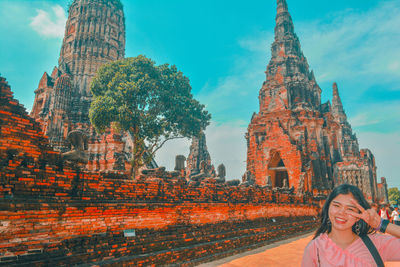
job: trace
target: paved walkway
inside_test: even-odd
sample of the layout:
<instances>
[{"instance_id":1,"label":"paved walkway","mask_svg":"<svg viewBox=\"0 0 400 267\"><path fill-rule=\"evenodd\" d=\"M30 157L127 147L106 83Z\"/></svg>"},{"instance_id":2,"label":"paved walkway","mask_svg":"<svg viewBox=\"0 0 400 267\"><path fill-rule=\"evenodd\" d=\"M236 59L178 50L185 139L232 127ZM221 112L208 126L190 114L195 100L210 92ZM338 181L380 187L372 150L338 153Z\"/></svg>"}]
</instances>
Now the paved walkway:
<instances>
[{"instance_id":1,"label":"paved walkway","mask_svg":"<svg viewBox=\"0 0 400 267\"><path fill-rule=\"evenodd\" d=\"M312 238L314 234L310 233L308 234L282 241L269 245L250 251L205 264L199 265L199 267L262 267L260 266L277 267L286 266L291 267L300 266L304 250L306 246ZM384 267L400 267L400 262L386 262Z\"/></svg>"}]
</instances>

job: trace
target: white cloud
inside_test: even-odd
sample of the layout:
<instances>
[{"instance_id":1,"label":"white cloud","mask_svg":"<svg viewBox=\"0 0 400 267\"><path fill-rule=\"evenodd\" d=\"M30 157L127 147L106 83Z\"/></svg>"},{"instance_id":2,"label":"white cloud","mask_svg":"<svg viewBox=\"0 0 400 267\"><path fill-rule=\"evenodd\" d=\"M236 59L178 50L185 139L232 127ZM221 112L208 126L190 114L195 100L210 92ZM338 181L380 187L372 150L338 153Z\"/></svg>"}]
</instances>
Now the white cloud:
<instances>
[{"instance_id":1,"label":"white cloud","mask_svg":"<svg viewBox=\"0 0 400 267\"><path fill-rule=\"evenodd\" d=\"M349 118L349 122L350 122L353 128L358 128L363 129L360 127L370 126L374 128L379 132L390 131L393 129L398 131L399 129L400 107L400 101L395 100L378 103L380 102L368 104L368 109L362 110L364 111L358 113L354 116ZM384 123L386 125L386 129L380 129Z\"/></svg>"},{"instance_id":2,"label":"white cloud","mask_svg":"<svg viewBox=\"0 0 400 267\"><path fill-rule=\"evenodd\" d=\"M400 35L400 1L387 1L364 13L355 12L354 10L348 10L336 15L335 20L328 22L317 21L304 23L297 23L296 28L303 47L303 50L311 65L315 71L318 82L333 81L337 79L353 79L363 81L370 84L375 83L399 81L400 77L399 65L400 59L400 39L396 37ZM393 89L400 90L400 86Z\"/></svg>"},{"instance_id":3,"label":"white cloud","mask_svg":"<svg viewBox=\"0 0 400 267\"><path fill-rule=\"evenodd\" d=\"M174 139L176 140L171 140L165 143L156 154L156 158L155 159L158 165L166 167L167 170L174 170L175 164L175 159L176 155L184 155L186 158L189 154L190 140L188 139Z\"/></svg>"},{"instance_id":4,"label":"white cloud","mask_svg":"<svg viewBox=\"0 0 400 267\"><path fill-rule=\"evenodd\" d=\"M380 183L380 177L387 177L387 182L389 187L400 187L400 176L398 171L398 167L400 164L400 160L398 154L400 150L400 133L399 129L400 123L400 108L399 110L400 102L398 101L390 101L392 102L378 103L374 103L370 105L368 109L349 119L354 131L357 135L360 147L361 148L367 148L371 150L375 157L377 169L378 181Z\"/></svg>"},{"instance_id":5,"label":"white cloud","mask_svg":"<svg viewBox=\"0 0 400 267\"><path fill-rule=\"evenodd\" d=\"M400 72L400 61L393 61L389 66L389 70L394 71Z\"/></svg>"},{"instance_id":6,"label":"white cloud","mask_svg":"<svg viewBox=\"0 0 400 267\"><path fill-rule=\"evenodd\" d=\"M218 84L210 90L210 86L206 85L196 97L200 100L201 103L206 103L206 107L216 121L221 122L239 118L243 120L250 120L251 116L251 109L257 110L257 101L258 91L261 86L263 77L262 72L260 76L251 78L247 78L245 74L238 76L232 76L226 77L218 81Z\"/></svg>"},{"instance_id":7,"label":"white cloud","mask_svg":"<svg viewBox=\"0 0 400 267\"><path fill-rule=\"evenodd\" d=\"M387 182L389 187L396 187L400 188L400 175L398 171L398 166L400 166L400 160L399 156L400 146L400 133L387 133L365 132L361 132L358 136L360 147L367 147L371 150L375 157L377 168L378 181L380 182L380 177L387 177Z\"/></svg>"},{"instance_id":8,"label":"white cloud","mask_svg":"<svg viewBox=\"0 0 400 267\"><path fill-rule=\"evenodd\" d=\"M348 119L352 126L353 127L360 127L378 123L380 121L376 119L371 119L370 114L371 116L370 112L367 111L367 112L360 113Z\"/></svg>"},{"instance_id":9,"label":"white cloud","mask_svg":"<svg viewBox=\"0 0 400 267\"><path fill-rule=\"evenodd\" d=\"M256 52L262 54L264 54L269 53L268 56L270 56L270 51L269 46L273 42L274 34L270 31L262 31L257 34L259 36L255 36L244 38L240 40L239 41L239 45L249 51ZM266 59L263 59L264 65Z\"/></svg>"},{"instance_id":10,"label":"white cloud","mask_svg":"<svg viewBox=\"0 0 400 267\"><path fill-rule=\"evenodd\" d=\"M56 5L51 8L52 9L51 13L42 9L37 9L37 15L32 18L32 22L30 24L31 27L42 36L49 37L62 38L64 35L64 30L67 18L63 8L59 5Z\"/></svg>"},{"instance_id":11,"label":"white cloud","mask_svg":"<svg viewBox=\"0 0 400 267\"><path fill-rule=\"evenodd\" d=\"M227 179L241 179L241 176L244 174L246 166L247 151L245 135L247 128L242 126L242 122L239 121L235 123L219 125L211 124L206 131L207 145L215 168L222 163L226 166L226 171Z\"/></svg>"},{"instance_id":12,"label":"white cloud","mask_svg":"<svg viewBox=\"0 0 400 267\"><path fill-rule=\"evenodd\" d=\"M206 84L196 96L202 103L206 103L208 109L213 116L213 119L218 122L230 122L240 120L244 121L242 125L248 125L253 112L258 111L258 94L263 82L265 79L265 70L270 54L269 44L273 42L273 34L265 32L260 32L256 38L245 37L238 42L243 51L241 56L235 56L229 76L223 77L219 79L216 85Z\"/></svg>"},{"instance_id":13,"label":"white cloud","mask_svg":"<svg viewBox=\"0 0 400 267\"><path fill-rule=\"evenodd\" d=\"M241 122L231 124L217 125L213 123L206 129L206 138L208 150L215 168L222 163L226 166L226 175L227 179L241 179L246 167L246 141L244 137L247 128L241 126ZM169 170L173 170L175 166L175 156L180 154L186 157L189 155L189 149L191 141L186 139L168 141L159 151L156 156L156 160L159 166L165 166Z\"/></svg>"}]
</instances>

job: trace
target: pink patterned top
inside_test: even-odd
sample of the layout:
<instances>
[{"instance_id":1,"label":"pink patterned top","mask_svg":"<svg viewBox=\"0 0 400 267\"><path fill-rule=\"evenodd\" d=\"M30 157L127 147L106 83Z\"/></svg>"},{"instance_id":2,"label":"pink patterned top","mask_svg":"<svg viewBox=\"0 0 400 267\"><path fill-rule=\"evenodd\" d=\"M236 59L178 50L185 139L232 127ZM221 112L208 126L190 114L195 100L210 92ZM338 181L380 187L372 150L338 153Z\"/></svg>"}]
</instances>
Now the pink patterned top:
<instances>
[{"instance_id":1,"label":"pink patterned top","mask_svg":"<svg viewBox=\"0 0 400 267\"><path fill-rule=\"evenodd\" d=\"M304 252L301 267L349 267L377 267L373 257L364 243L361 238L357 238L353 243L344 250L338 246L330 239L326 233L319 236L308 244ZM400 239L389 235L371 234L369 236L379 252L383 261L400 261Z\"/></svg>"}]
</instances>

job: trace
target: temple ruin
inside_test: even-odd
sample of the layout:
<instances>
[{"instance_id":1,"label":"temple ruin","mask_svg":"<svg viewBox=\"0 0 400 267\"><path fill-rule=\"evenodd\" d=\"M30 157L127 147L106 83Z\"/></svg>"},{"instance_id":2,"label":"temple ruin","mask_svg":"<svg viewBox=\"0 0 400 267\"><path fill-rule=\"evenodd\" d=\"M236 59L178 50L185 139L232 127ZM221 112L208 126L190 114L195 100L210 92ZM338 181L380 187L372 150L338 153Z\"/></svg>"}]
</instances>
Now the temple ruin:
<instances>
[{"instance_id":1,"label":"temple ruin","mask_svg":"<svg viewBox=\"0 0 400 267\"><path fill-rule=\"evenodd\" d=\"M92 98L90 90L90 83L100 66L108 62L124 58L125 52L125 21L122 4L119 0L99 1L80 0L73 1L69 7L68 18L65 29L65 33L58 62L59 66L55 67L51 74L44 73L35 92L35 99L30 115L40 123L44 132L49 138L50 144L57 150L65 153L71 150L71 144L68 139L70 133L77 130L89 140L84 152L86 161L85 169L92 171L122 173L129 174L131 170L130 162L131 156L132 139L129 133L120 133L111 128L104 134L100 135L96 133L89 120L89 109ZM153 160L148 167L158 167Z\"/></svg>"},{"instance_id":2,"label":"temple ruin","mask_svg":"<svg viewBox=\"0 0 400 267\"><path fill-rule=\"evenodd\" d=\"M383 202L386 197L379 193L376 178L376 169L374 157L370 151L365 149L360 151L357 139L347 119L339 93L337 84L333 83L333 97L332 102L321 103L321 90L316 81L313 71L310 71L307 61L301 49L300 41L295 33L292 19L285 0L278 0L275 33L275 39L271 47L271 59L266 70L266 78L259 93L259 113L253 113L246 137L248 150L247 155L247 177L251 177L255 183L261 186L270 185L274 188L293 187L297 194L315 194L325 193L337 185L343 183L350 183L360 187L366 195L369 201Z\"/></svg>"}]
</instances>

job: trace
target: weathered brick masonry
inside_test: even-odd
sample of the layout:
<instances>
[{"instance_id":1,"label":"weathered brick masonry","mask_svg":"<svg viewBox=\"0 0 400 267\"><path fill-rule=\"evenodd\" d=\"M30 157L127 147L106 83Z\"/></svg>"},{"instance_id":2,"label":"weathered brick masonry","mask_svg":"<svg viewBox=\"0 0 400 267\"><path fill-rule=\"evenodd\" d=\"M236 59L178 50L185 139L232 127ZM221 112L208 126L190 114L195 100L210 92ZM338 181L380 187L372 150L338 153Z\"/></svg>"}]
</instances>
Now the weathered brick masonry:
<instances>
[{"instance_id":1,"label":"weathered brick masonry","mask_svg":"<svg viewBox=\"0 0 400 267\"><path fill-rule=\"evenodd\" d=\"M68 17L65 28L65 33L58 62L58 67L54 67L51 75L44 73L35 92L35 98L30 115L40 123L43 131L49 138L49 142L55 150L66 153L74 149L83 150L79 158L86 163L86 169L99 172L129 173L131 169L130 163L131 157L130 151L133 144L131 136L127 133L115 134L110 130L103 134L97 134L91 125L88 114L92 98L90 90L90 83L100 66L108 62L124 58L125 52L125 19L122 5L119 0L73 0L68 9ZM78 132L86 142L80 147L72 147L69 138ZM155 162L151 162L151 167L156 167Z\"/></svg>"},{"instance_id":2,"label":"weathered brick masonry","mask_svg":"<svg viewBox=\"0 0 400 267\"><path fill-rule=\"evenodd\" d=\"M367 149L359 149L358 141L347 119L339 93L337 84L333 82L332 95L332 102L321 103L321 89L317 83L313 72L309 68L307 60L302 51L299 39L294 30L294 26L286 0L277 0L277 10L274 42L271 47L271 58L266 70L266 78L259 92L259 111L252 116L246 136L247 142L247 165L246 180L250 183L277 188L291 188L298 194L325 194L335 186L344 183L349 183L359 187L370 202L384 202L388 199L383 190L378 190L375 160L372 152Z\"/></svg>"},{"instance_id":3,"label":"weathered brick masonry","mask_svg":"<svg viewBox=\"0 0 400 267\"><path fill-rule=\"evenodd\" d=\"M122 265L140 266L145 265L191 265L245 250L313 228L319 205L317 199L296 196L288 192L268 190L257 186L247 187L230 186L206 179L198 186L189 186L184 177L179 177L178 173L155 172L136 181L126 179L122 176L109 177L89 172L80 172L78 167L61 159L60 153L52 150L46 137L42 134L38 123L28 116L24 108L15 100L4 78L0 78L0 223L0 264L9 266L18 265L54 266L79 264Z\"/></svg>"}]
</instances>

